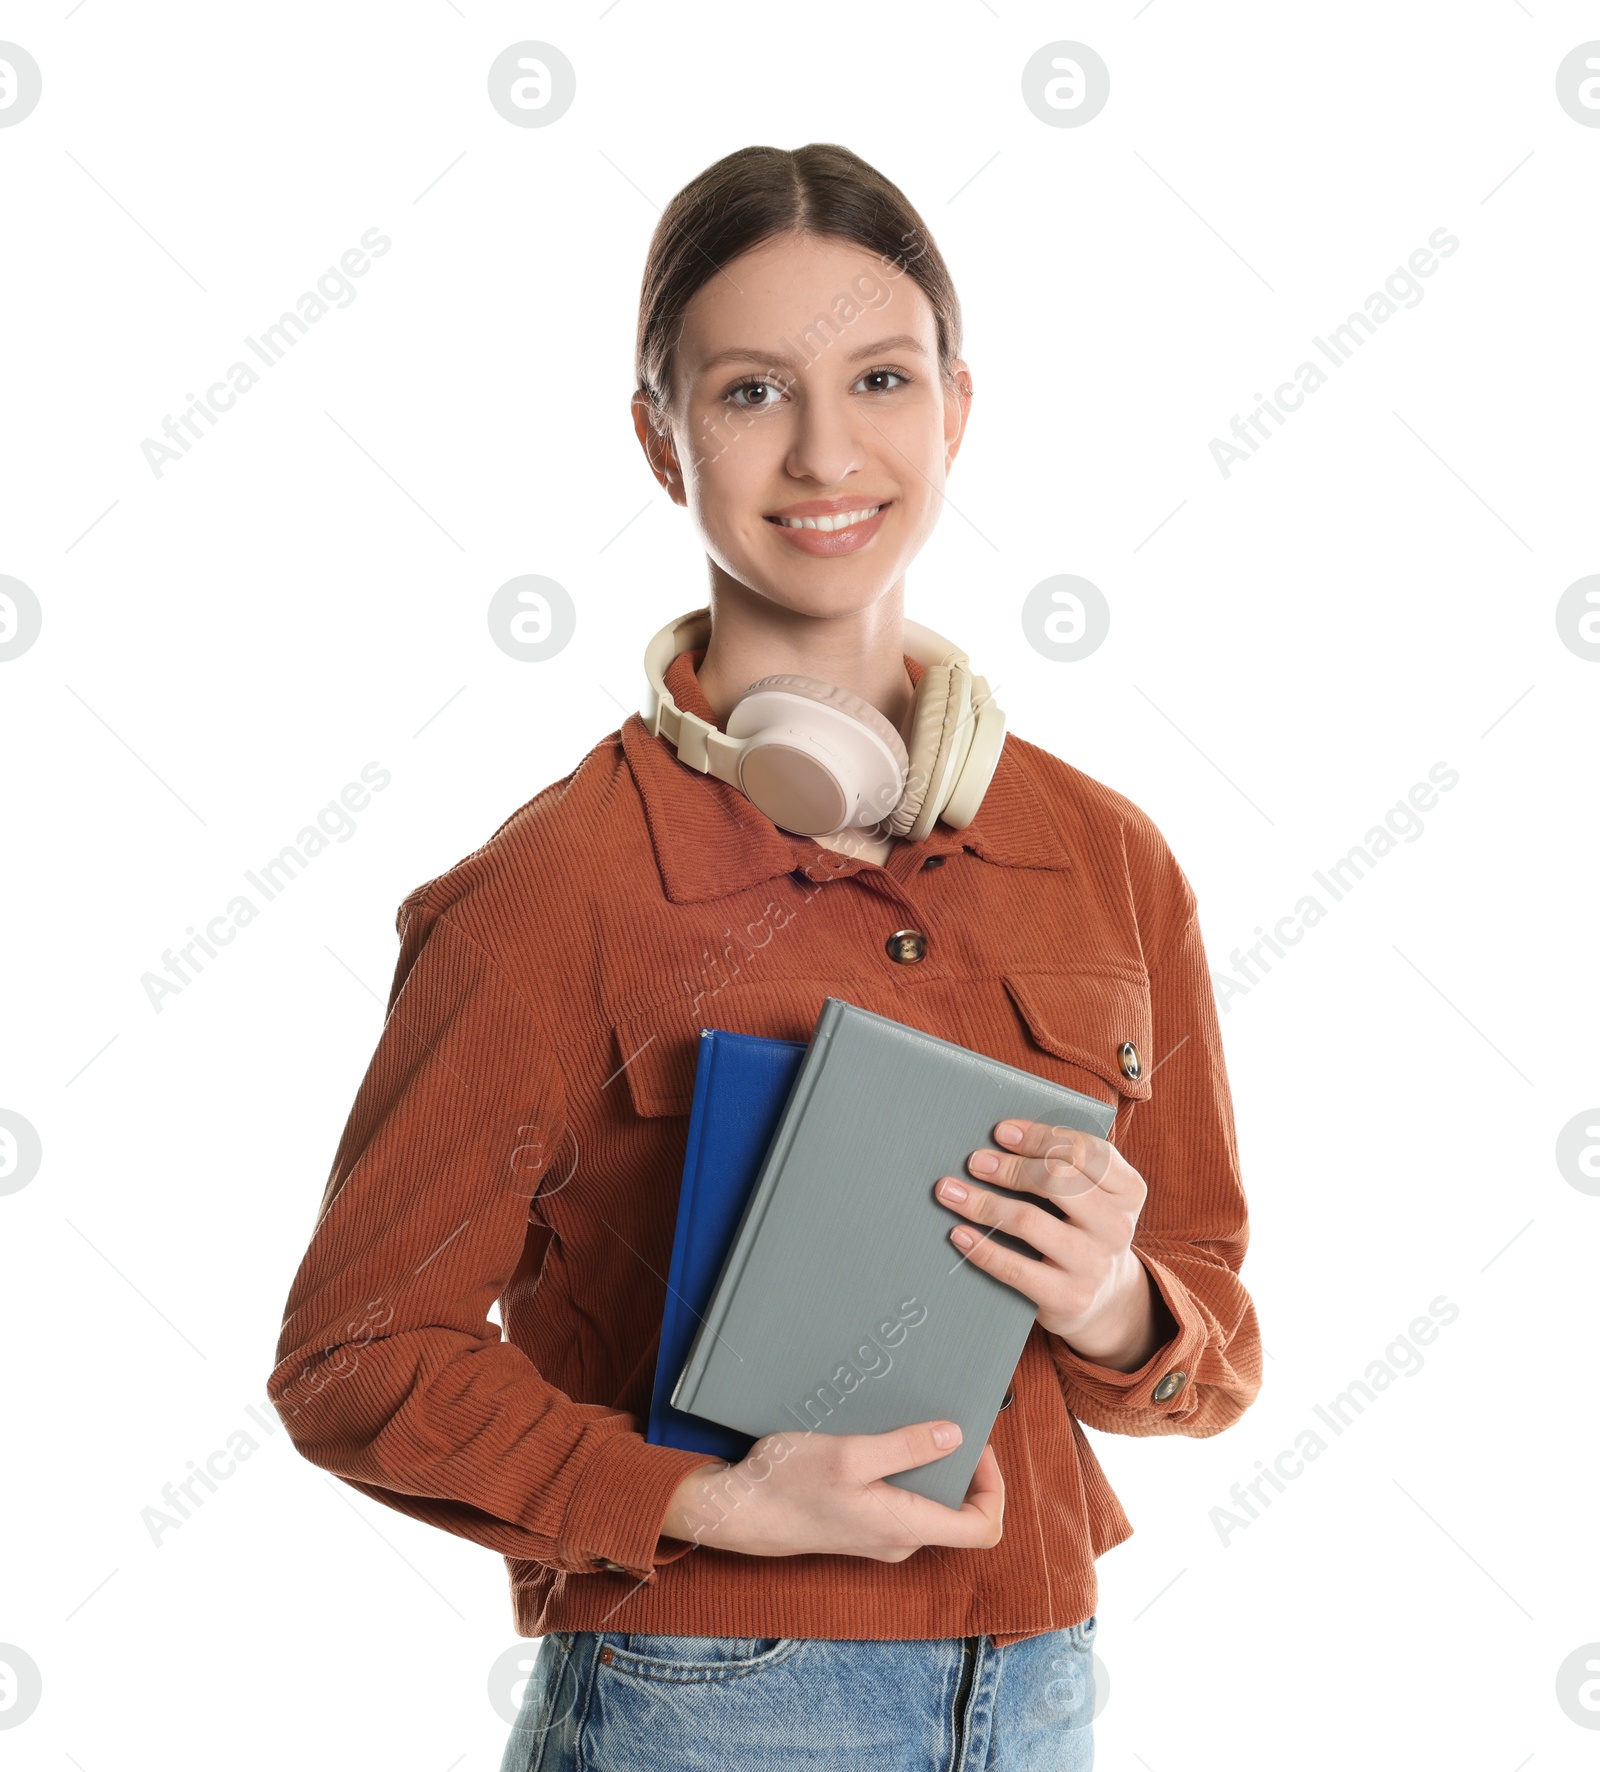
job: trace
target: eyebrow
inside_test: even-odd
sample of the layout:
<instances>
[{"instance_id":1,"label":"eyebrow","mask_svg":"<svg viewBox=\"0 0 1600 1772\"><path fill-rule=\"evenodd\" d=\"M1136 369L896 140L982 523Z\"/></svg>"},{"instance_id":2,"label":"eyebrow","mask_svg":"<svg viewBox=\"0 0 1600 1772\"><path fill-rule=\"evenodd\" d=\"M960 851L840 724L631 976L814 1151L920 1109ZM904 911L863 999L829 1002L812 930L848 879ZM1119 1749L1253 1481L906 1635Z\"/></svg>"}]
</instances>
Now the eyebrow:
<instances>
[{"instance_id":1,"label":"eyebrow","mask_svg":"<svg viewBox=\"0 0 1600 1772\"><path fill-rule=\"evenodd\" d=\"M806 366L801 360L785 352L765 348L734 346L718 352L700 365L700 374L727 363L744 362L758 362L776 364L797 370ZM911 350L923 356L927 355L925 347L913 335L902 333L876 340L847 354L845 360L852 363L893 350Z\"/></svg>"}]
</instances>

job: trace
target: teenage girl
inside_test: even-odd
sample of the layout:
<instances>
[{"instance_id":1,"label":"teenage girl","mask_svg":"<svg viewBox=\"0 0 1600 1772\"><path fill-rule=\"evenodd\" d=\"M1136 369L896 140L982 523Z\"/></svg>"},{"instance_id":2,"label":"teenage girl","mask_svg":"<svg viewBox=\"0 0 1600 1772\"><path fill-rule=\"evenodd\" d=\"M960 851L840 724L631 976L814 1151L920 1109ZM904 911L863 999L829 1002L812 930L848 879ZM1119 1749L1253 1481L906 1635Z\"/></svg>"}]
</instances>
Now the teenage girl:
<instances>
[{"instance_id":1,"label":"teenage girl","mask_svg":"<svg viewBox=\"0 0 1600 1772\"><path fill-rule=\"evenodd\" d=\"M407 896L387 1021L337 1151L316 1230L289 1297L270 1393L301 1453L382 1503L502 1552L520 1633L542 1639L501 1772L600 1768L1080 1769L1092 1765L1095 1558L1132 1531L1082 1431L1211 1435L1237 1419L1260 1383L1258 1325L1238 1275L1247 1233L1226 1072L1192 889L1151 821L1124 797L1015 735L960 649L905 617L905 574L939 519L974 394L951 276L921 220L895 185L843 146L731 153L678 192L655 230L643 279L632 420L653 475L690 517L708 559L709 609L669 624L651 648L651 701L454 867ZM937 1181L954 1253L1033 1300L1037 1318L962 1507L949 1509L883 1480L948 1452L960 1429L926 1420L887 1434L774 1433L734 1464L644 1440L700 1026L805 1040L831 994L1105 1099L1118 1110L1107 1140L1031 1122L999 1122L959 1175ZM789 712L765 736L749 688L767 678ZM1064 1216L993 1194L984 1181L1048 1199ZM991 1238L998 1229L1036 1249L1033 1261Z\"/></svg>"}]
</instances>

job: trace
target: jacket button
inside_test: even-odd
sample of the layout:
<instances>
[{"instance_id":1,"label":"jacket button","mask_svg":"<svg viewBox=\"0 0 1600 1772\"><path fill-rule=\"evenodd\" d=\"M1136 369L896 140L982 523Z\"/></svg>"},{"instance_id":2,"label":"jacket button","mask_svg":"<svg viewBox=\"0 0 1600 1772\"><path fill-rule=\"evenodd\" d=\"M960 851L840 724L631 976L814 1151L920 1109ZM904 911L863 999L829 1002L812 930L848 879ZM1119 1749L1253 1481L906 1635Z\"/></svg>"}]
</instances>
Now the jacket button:
<instances>
[{"instance_id":1,"label":"jacket button","mask_svg":"<svg viewBox=\"0 0 1600 1772\"><path fill-rule=\"evenodd\" d=\"M1009 1384L1000 1407L1002 1411L1011 1406L1014 1398L1014 1387Z\"/></svg>"},{"instance_id":2,"label":"jacket button","mask_svg":"<svg viewBox=\"0 0 1600 1772\"><path fill-rule=\"evenodd\" d=\"M1178 1393L1187 1381L1187 1374L1180 1370L1175 1370L1165 1375L1157 1384L1152 1394L1154 1402L1163 1403L1169 1400Z\"/></svg>"},{"instance_id":3,"label":"jacket button","mask_svg":"<svg viewBox=\"0 0 1600 1772\"><path fill-rule=\"evenodd\" d=\"M888 936L885 947L889 957L898 963L907 964L919 962L924 958L927 950L927 939L923 933L914 929L901 929Z\"/></svg>"},{"instance_id":4,"label":"jacket button","mask_svg":"<svg viewBox=\"0 0 1600 1772\"><path fill-rule=\"evenodd\" d=\"M593 1567L610 1572L619 1573L627 1573L624 1566L612 1560L600 1557L592 1559Z\"/></svg>"},{"instance_id":5,"label":"jacket button","mask_svg":"<svg viewBox=\"0 0 1600 1772\"><path fill-rule=\"evenodd\" d=\"M1126 1041L1119 1047L1118 1054L1120 1067L1124 1076L1136 1082L1142 1075L1142 1062L1136 1045L1130 1041Z\"/></svg>"}]
</instances>

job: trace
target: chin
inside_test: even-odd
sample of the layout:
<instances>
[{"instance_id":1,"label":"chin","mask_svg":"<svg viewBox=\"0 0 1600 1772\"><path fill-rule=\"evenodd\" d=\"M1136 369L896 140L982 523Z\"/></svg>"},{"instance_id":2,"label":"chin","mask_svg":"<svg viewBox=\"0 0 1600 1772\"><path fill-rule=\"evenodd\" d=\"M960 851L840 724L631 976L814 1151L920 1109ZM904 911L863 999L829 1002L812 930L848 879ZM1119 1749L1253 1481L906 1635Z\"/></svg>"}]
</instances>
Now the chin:
<instances>
[{"instance_id":1,"label":"chin","mask_svg":"<svg viewBox=\"0 0 1600 1772\"><path fill-rule=\"evenodd\" d=\"M844 573L837 569L839 563L821 561L815 563L825 569L821 572L806 575L798 583L792 575L779 582L763 574L754 587L756 593L771 603L799 614L822 618L853 615L870 608L884 596L897 580L897 574L884 575L877 571Z\"/></svg>"}]
</instances>

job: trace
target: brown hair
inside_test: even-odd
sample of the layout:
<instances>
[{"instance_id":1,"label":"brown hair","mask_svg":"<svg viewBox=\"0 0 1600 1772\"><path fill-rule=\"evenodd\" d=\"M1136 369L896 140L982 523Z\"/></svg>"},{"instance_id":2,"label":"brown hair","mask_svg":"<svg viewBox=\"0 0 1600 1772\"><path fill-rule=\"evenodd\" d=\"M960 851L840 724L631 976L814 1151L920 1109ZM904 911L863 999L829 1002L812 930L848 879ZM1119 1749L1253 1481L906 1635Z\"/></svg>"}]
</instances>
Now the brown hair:
<instances>
[{"instance_id":1,"label":"brown hair","mask_svg":"<svg viewBox=\"0 0 1600 1772\"><path fill-rule=\"evenodd\" d=\"M862 158L838 143L812 143L793 150L753 145L733 152L708 167L670 200L652 236L642 279L635 359L638 390L659 414L673 401L673 356L688 305L699 289L739 255L776 235L790 232L848 240L879 256L885 264L907 270L928 297L936 317L939 371L948 382L961 349L961 309L949 271L922 219L898 187Z\"/></svg>"}]
</instances>

